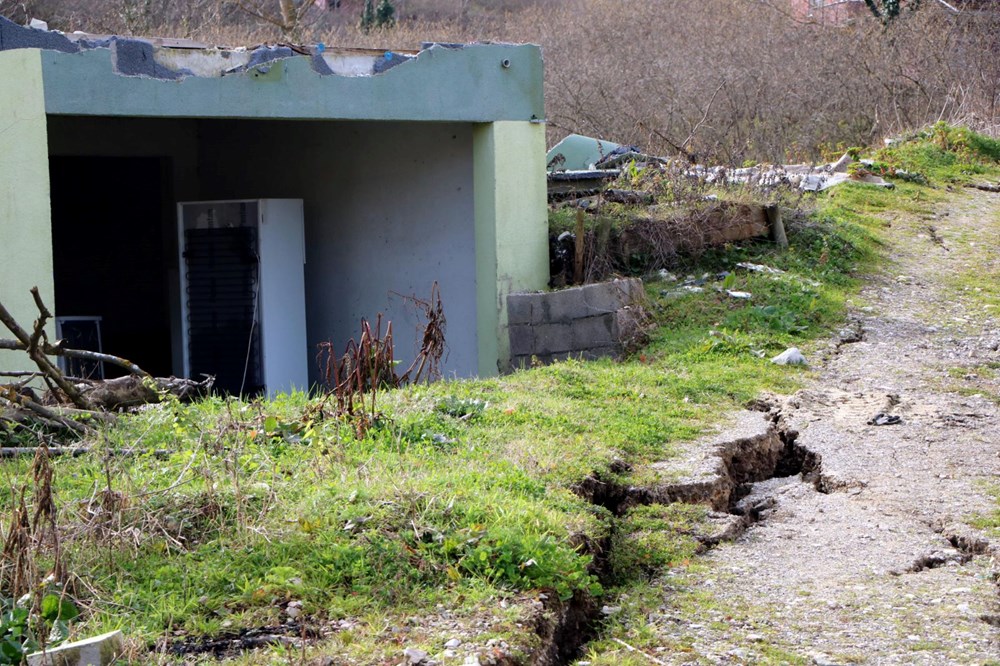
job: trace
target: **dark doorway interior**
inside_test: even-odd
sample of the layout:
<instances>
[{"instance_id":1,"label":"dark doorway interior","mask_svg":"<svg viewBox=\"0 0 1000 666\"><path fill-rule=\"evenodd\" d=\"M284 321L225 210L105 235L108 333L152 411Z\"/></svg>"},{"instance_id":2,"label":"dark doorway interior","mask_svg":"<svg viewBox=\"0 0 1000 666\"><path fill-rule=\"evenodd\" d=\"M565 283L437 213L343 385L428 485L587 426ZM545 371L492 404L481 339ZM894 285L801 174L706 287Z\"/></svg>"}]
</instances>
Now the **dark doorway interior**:
<instances>
[{"instance_id":1,"label":"dark doorway interior","mask_svg":"<svg viewBox=\"0 0 1000 666\"><path fill-rule=\"evenodd\" d=\"M101 317L101 335L104 352L127 358L158 377L172 374L168 272L169 242L172 218L168 202L172 201L168 159L152 157L51 157L50 164L56 317ZM112 367L105 368L108 377L122 374Z\"/></svg>"}]
</instances>

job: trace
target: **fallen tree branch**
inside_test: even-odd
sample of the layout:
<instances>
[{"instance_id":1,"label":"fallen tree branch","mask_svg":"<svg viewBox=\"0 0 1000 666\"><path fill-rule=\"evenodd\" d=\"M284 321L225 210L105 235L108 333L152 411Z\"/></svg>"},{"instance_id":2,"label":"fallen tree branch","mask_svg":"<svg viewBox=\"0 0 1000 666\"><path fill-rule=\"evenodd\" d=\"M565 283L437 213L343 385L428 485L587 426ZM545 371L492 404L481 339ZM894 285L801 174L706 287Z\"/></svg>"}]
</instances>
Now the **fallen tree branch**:
<instances>
[{"instance_id":1,"label":"fallen tree branch","mask_svg":"<svg viewBox=\"0 0 1000 666\"><path fill-rule=\"evenodd\" d=\"M79 386L83 394L95 407L107 410L117 410L140 405L159 402L163 393L172 394L182 401L187 401L208 395L214 382L214 376L199 382L192 380L173 377L165 378L153 378L148 375L142 376L130 375Z\"/></svg>"},{"instance_id":2,"label":"fallen tree branch","mask_svg":"<svg viewBox=\"0 0 1000 666\"><path fill-rule=\"evenodd\" d=\"M12 458L24 455L37 455L38 447L0 447L0 458ZM48 447L48 451L49 455L54 456L70 455L77 457L90 451L89 447L78 447L59 446L55 447Z\"/></svg>"},{"instance_id":3,"label":"fallen tree branch","mask_svg":"<svg viewBox=\"0 0 1000 666\"><path fill-rule=\"evenodd\" d=\"M49 422L57 424L66 429L71 430L81 435L86 435L93 432L93 428L66 416L62 416L54 410L44 406L25 396L10 392L2 398L15 406L34 413ZM86 411L93 413L90 409Z\"/></svg>"},{"instance_id":4,"label":"fallen tree branch","mask_svg":"<svg viewBox=\"0 0 1000 666\"><path fill-rule=\"evenodd\" d=\"M108 354L94 351L72 349L63 347L59 344L54 345L46 343L41 350L44 354L106 363L120 367L133 374L144 377L150 377L151 375L135 364L126 359ZM0 339L0 350L27 351L27 347L18 340Z\"/></svg>"},{"instance_id":5,"label":"fallen tree branch","mask_svg":"<svg viewBox=\"0 0 1000 666\"><path fill-rule=\"evenodd\" d=\"M36 320L34 332L30 336L17 322L1 302L0 305L0 320L24 347L24 349L39 368L43 375L53 381L66 396L79 408L89 410L91 405L71 383L67 381L61 372L49 359L43 349L50 345L44 344L40 350L38 344L44 333L43 328L46 320L52 316L45 307L40 298L37 287L32 287L31 293L40 311L40 318Z\"/></svg>"},{"instance_id":6,"label":"fallen tree branch","mask_svg":"<svg viewBox=\"0 0 1000 666\"><path fill-rule=\"evenodd\" d=\"M151 455L159 459L165 459L172 455L175 451L164 449L147 450L126 449L106 451L106 455L113 457L139 455ZM48 455L57 456L69 455L77 457L90 453L95 449L87 446L48 446ZM0 447L0 458L12 458L24 455L33 455L37 453L38 447ZM155 491L145 494L149 495L164 491ZM172 486L169 490L177 486Z\"/></svg>"}]
</instances>

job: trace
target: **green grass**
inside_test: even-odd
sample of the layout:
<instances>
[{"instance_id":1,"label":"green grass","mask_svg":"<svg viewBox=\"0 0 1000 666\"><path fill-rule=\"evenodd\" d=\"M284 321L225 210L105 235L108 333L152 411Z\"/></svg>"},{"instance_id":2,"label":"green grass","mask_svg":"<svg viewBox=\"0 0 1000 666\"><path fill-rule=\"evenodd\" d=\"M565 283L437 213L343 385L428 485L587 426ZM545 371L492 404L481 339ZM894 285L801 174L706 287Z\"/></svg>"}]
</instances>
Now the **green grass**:
<instances>
[{"instance_id":1,"label":"green grass","mask_svg":"<svg viewBox=\"0 0 1000 666\"><path fill-rule=\"evenodd\" d=\"M940 183L968 183L978 176L991 175L996 176L997 165L1000 161L1000 141L976 133L965 127L940 122L902 141L876 152L874 158L893 167L919 173Z\"/></svg>"},{"instance_id":2,"label":"green grass","mask_svg":"<svg viewBox=\"0 0 1000 666\"><path fill-rule=\"evenodd\" d=\"M991 537L996 538L1000 537L1000 486L993 486L986 488L989 495L994 498L997 507L991 512L970 517L968 521L970 525L976 528L987 532Z\"/></svg>"},{"instance_id":3,"label":"green grass","mask_svg":"<svg viewBox=\"0 0 1000 666\"><path fill-rule=\"evenodd\" d=\"M766 359L792 345L808 351L840 325L863 272L873 269L884 250L880 237L888 214L922 214L943 197L939 189L904 183L892 192L850 183L819 196L815 212L788 221L789 251L780 253L769 243L744 243L705 253L681 269L694 275L732 271L724 286L754 294L750 301L733 299L710 282L704 292L675 296L665 282L648 285L649 306L657 325L649 345L625 361L566 362L491 379L441 382L384 393L374 425L359 440L352 425L332 415L329 403L300 394L255 403L213 398L190 406L168 403L128 416L90 443L92 454L53 462L65 567L78 579L73 592L85 610L77 635L121 627L138 641L151 643L166 633L202 635L285 622L287 602L297 601L311 622L351 621L323 649L371 664L399 655L401 642L385 629L412 622L404 643L436 653L451 632L431 622L446 608L471 642L500 637L523 651L532 646L530 603L538 596L596 595L604 604L628 595L632 600L608 634L642 646L656 638L627 619L655 602L648 580L674 568L697 577L696 541L690 536L704 509L685 507L639 507L620 520L576 495L573 488L589 474L613 480L619 460L637 466L676 455L677 445L702 435L762 391L792 392L811 376L808 369L775 366ZM612 589L603 590L587 547L610 536L614 545ZM32 487L29 460L2 462L3 478L9 488ZM596 643L594 663L643 663L608 641ZM778 268L782 274L761 274L735 270L745 260ZM11 494L3 493L0 510L11 511ZM993 150L970 141L971 150Z\"/></svg>"}]
</instances>

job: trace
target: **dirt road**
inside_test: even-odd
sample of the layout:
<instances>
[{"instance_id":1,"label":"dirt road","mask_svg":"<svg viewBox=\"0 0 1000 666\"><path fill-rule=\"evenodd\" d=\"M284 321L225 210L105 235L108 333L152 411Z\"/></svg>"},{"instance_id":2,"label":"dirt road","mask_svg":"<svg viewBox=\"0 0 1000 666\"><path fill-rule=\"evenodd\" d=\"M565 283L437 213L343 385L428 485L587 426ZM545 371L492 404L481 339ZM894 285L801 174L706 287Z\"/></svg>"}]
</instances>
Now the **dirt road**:
<instances>
[{"instance_id":1,"label":"dirt road","mask_svg":"<svg viewBox=\"0 0 1000 666\"><path fill-rule=\"evenodd\" d=\"M971 516L997 510L989 489L1000 490L1000 314L960 277L977 274L1000 263L1000 196L973 192L937 215L890 220L891 264L884 275L873 278L853 307L854 325L822 364L817 382L781 405L784 422L799 433L797 443L821 457L823 484L804 482L799 476L768 481L754 489L762 518L734 542L720 545L702 558L708 569L662 578L663 605L648 621L662 647L648 653L661 663L924 664L1000 664L1000 599L995 573L1000 569L1000 541L970 527ZM868 424L879 413L885 425Z\"/></svg>"}]
</instances>

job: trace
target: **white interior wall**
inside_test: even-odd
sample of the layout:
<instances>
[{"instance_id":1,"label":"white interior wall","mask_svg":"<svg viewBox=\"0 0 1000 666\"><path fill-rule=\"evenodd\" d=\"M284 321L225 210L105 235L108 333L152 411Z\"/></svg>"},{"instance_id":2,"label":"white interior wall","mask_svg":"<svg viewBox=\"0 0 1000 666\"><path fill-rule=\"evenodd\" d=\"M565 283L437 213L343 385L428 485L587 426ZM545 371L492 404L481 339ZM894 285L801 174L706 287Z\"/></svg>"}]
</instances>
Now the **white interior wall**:
<instances>
[{"instance_id":1,"label":"white interior wall","mask_svg":"<svg viewBox=\"0 0 1000 666\"><path fill-rule=\"evenodd\" d=\"M421 332L414 308L401 295L429 298L433 281L439 281L447 324L448 353L442 367L446 376L471 376L477 372L476 304L472 129L468 124L206 120L198 122L201 191L210 198L302 198L305 204L307 325L311 359L318 343L331 340L339 351L358 333L362 316L373 322L379 312L392 321L397 356L406 366L412 360ZM319 372L311 362L311 379L315 381Z\"/></svg>"}]
</instances>

